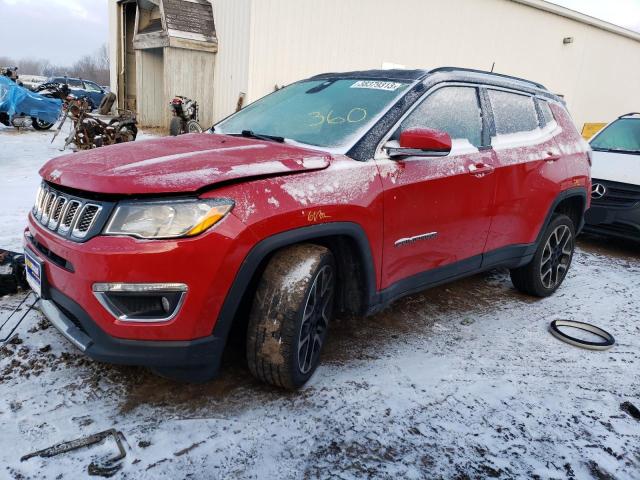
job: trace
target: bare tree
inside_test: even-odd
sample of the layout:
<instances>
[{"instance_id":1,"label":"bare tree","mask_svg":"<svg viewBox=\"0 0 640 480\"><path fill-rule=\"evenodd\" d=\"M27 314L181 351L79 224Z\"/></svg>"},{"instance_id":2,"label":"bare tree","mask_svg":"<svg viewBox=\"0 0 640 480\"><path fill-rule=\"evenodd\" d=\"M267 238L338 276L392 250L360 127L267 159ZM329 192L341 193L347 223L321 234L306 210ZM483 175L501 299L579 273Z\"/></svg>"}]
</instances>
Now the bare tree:
<instances>
[{"instance_id":1,"label":"bare tree","mask_svg":"<svg viewBox=\"0 0 640 480\"><path fill-rule=\"evenodd\" d=\"M43 59L15 59L4 56L0 56L0 66L9 67L18 67L19 73L31 75L44 75L43 71L50 67L50 61Z\"/></svg>"},{"instance_id":2,"label":"bare tree","mask_svg":"<svg viewBox=\"0 0 640 480\"><path fill-rule=\"evenodd\" d=\"M107 85L109 82L109 57L107 44L105 43L96 51L92 54L83 56L71 66L54 65L50 61L43 59L14 59L10 57L0 56L0 66L18 66L18 74L31 75L54 76L62 76L77 77L94 81L101 85Z\"/></svg>"}]
</instances>

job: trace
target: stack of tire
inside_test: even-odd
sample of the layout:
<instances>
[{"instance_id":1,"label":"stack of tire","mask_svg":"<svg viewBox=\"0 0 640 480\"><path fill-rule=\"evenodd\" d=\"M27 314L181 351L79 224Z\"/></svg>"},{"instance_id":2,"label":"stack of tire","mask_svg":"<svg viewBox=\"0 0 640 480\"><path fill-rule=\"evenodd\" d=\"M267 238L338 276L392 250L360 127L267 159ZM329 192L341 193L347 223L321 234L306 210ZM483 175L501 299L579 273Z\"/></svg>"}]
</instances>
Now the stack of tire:
<instances>
[{"instance_id":1,"label":"stack of tire","mask_svg":"<svg viewBox=\"0 0 640 480\"><path fill-rule=\"evenodd\" d=\"M24 262L24 256L20 254L0 249L0 297L6 295L17 293L19 289L27 289L28 285L26 281Z\"/></svg>"},{"instance_id":2,"label":"stack of tire","mask_svg":"<svg viewBox=\"0 0 640 480\"><path fill-rule=\"evenodd\" d=\"M111 111L116 99L116 95L112 92L109 92L103 97L99 106L99 114L104 115L108 115Z\"/></svg>"}]
</instances>

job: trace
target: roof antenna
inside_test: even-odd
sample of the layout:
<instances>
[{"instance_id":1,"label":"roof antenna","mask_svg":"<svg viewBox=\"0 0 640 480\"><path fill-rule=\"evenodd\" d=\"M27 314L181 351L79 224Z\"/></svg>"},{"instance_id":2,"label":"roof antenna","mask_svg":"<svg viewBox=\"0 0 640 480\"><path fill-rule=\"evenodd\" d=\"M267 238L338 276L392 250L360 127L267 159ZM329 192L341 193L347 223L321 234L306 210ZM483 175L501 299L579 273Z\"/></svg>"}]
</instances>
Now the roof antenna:
<instances>
[{"instance_id":1,"label":"roof antenna","mask_svg":"<svg viewBox=\"0 0 640 480\"><path fill-rule=\"evenodd\" d=\"M491 69L491 73L495 72L494 71L495 66L495 62L493 62Z\"/></svg>"}]
</instances>

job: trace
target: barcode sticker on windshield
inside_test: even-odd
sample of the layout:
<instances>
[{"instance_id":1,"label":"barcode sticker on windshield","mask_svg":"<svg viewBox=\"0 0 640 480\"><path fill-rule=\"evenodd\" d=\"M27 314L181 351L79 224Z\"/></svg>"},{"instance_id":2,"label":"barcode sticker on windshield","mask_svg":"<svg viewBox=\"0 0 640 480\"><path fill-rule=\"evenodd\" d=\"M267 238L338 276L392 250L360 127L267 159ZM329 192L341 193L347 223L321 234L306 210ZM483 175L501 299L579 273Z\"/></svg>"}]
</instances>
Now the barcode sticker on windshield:
<instances>
[{"instance_id":1,"label":"barcode sticker on windshield","mask_svg":"<svg viewBox=\"0 0 640 480\"><path fill-rule=\"evenodd\" d=\"M350 88L367 89L372 89L390 91L395 91L403 85L402 83L383 81L373 81L361 80L353 84Z\"/></svg>"}]
</instances>

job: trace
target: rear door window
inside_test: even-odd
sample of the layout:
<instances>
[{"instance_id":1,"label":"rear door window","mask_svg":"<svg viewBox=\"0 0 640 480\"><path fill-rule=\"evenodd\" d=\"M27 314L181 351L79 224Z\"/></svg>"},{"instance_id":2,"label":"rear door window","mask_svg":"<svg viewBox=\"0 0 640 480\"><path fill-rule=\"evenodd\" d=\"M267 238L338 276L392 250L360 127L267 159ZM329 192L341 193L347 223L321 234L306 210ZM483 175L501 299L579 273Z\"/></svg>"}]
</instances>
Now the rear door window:
<instances>
[{"instance_id":1,"label":"rear door window","mask_svg":"<svg viewBox=\"0 0 640 480\"><path fill-rule=\"evenodd\" d=\"M453 140L466 140L474 146L482 146L482 118L477 89L472 87L444 87L431 94L404 120L394 138L399 138L399 132L412 128L430 128L448 133Z\"/></svg>"},{"instance_id":2,"label":"rear door window","mask_svg":"<svg viewBox=\"0 0 640 480\"><path fill-rule=\"evenodd\" d=\"M493 111L496 130L497 135L503 135L533 131L539 127L537 114L533 97L504 91L494 90L488 90L488 92Z\"/></svg>"}]
</instances>

